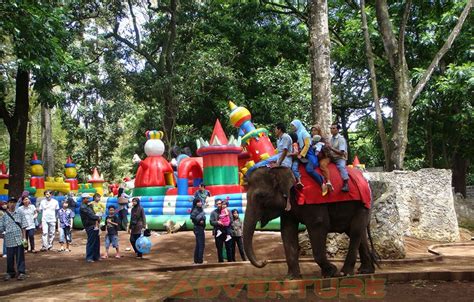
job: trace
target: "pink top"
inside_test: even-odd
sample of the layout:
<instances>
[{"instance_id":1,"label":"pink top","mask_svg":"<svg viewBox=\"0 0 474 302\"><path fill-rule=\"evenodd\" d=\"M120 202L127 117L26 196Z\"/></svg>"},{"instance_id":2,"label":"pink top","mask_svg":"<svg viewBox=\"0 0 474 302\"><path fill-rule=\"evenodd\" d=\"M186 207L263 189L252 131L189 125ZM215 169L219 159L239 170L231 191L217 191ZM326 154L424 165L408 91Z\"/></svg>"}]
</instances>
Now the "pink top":
<instances>
[{"instance_id":1,"label":"pink top","mask_svg":"<svg viewBox=\"0 0 474 302\"><path fill-rule=\"evenodd\" d=\"M225 226L227 227L230 226L230 211L226 208L225 208L221 210L221 213L219 217L219 221Z\"/></svg>"}]
</instances>

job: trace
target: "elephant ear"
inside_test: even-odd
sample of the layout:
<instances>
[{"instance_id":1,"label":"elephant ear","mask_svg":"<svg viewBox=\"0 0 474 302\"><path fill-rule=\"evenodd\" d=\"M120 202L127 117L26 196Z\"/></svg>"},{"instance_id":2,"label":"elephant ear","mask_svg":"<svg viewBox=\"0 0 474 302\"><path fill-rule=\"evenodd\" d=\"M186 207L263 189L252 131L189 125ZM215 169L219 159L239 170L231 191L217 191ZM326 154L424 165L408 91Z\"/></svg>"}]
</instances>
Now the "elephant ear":
<instances>
[{"instance_id":1,"label":"elephant ear","mask_svg":"<svg viewBox=\"0 0 474 302\"><path fill-rule=\"evenodd\" d=\"M291 190L295 184L296 180L292 172L289 168L283 167L279 167L275 168L272 168L270 174L273 176L274 180L274 189L282 194L285 198L285 206L286 204L286 198L291 195Z\"/></svg>"},{"instance_id":2,"label":"elephant ear","mask_svg":"<svg viewBox=\"0 0 474 302\"><path fill-rule=\"evenodd\" d=\"M281 191L286 192L290 192L291 188L295 185L296 181L296 180L293 174L289 168L283 167L272 168L271 170L275 183L275 188L277 188Z\"/></svg>"}]
</instances>

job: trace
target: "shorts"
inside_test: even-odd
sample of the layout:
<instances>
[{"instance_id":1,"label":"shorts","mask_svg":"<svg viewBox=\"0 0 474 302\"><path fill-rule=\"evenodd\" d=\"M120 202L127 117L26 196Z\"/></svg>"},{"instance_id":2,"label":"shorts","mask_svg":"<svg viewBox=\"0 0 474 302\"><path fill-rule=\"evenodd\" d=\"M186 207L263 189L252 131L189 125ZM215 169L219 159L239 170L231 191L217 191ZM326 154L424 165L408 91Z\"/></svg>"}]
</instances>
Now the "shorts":
<instances>
[{"instance_id":1,"label":"shorts","mask_svg":"<svg viewBox=\"0 0 474 302\"><path fill-rule=\"evenodd\" d=\"M71 232L71 227L65 227L63 228L59 228L59 243L65 243L65 242L69 243L72 241Z\"/></svg>"},{"instance_id":2,"label":"shorts","mask_svg":"<svg viewBox=\"0 0 474 302\"><path fill-rule=\"evenodd\" d=\"M112 243L113 248L118 248L119 246L119 244L118 235L111 235L107 234L105 237L105 246L107 250L110 246Z\"/></svg>"}]
</instances>

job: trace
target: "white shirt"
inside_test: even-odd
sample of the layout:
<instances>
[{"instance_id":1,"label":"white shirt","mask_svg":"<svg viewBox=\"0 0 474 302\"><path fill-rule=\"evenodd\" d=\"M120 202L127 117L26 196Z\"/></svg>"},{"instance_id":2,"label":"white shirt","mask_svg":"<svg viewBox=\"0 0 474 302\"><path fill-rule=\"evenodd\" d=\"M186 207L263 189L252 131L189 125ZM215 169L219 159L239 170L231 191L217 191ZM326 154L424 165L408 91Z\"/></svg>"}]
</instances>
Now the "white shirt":
<instances>
[{"instance_id":1,"label":"white shirt","mask_svg":"<svg viewBox=\"0 0 474 302\"><path fill-rule=\"evenodd\" d=\"M42 213L42 221L49 222L55 222L56 220L56 213L58 209L59 211L59 205L58 201L52 198L48 201L47 199L42 200L39 209Z\"/></svg>"}]
</instances>

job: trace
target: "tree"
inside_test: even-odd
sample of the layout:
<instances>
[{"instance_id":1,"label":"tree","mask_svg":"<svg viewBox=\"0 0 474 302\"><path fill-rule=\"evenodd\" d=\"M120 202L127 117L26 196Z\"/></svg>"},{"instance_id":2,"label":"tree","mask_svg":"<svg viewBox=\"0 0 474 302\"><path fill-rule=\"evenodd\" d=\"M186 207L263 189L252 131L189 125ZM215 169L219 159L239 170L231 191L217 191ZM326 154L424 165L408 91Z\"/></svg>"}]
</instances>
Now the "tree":
<instances>
[{"instance_id":1,"label":"tree","mask_svg":"<svg viewBox=\"0 0 474 302\"><path fill-rule=\"evenodd\" d=\"M323 131L327 134L329 127L332 122L331 81L330 68L330 42L328 20L328 5L327 0L311 0L303 4L301 8L299 0L295 5L292 1L274 2L266 0L261 0L261 3L268 6L271 10L283 14L292 14L296 16L305 23L308 29L309 37L308 41L309 47L309 56L311 80L312 109L313 121L322 126Z\"/></svg>"},{"instance_id":2,"label":"tree","mask_svg":"<svg viewBox=\"0 0 474 302\"><path fill-rule=\"evenodd\" d=\"M412 0L408 0L405 4L404 10L400 24L398 39L395 35L390 17L388 4L386 0L376 0L375 5L377 20L383 41L385 53L390 65L394 82L393 83L394 96L393 97L393 123L390 143L391 155L389 169L403 169L405 154L408 141L408 125L410 112L414 102L427 83L441 59L449 49L460 32L463 24L467 17L473 5L473 0L468 0L455 26L443 45L435 55L430 64L415 86L412 87L409 67L407 63L405 47L405 38L407 23L409 20Z\"/></svg>"},{"instance_id":3,"label":"tree","mask_svg":"<svg viewBox=\"0 0 474 302\"><path fill-rule=\"evenodd\" d=\"M58 7L38 2L33 3L15 2L3 3L0 18L0 36L5 44L9 46L7 56L12 59L3 66L7 72L3 74L1 82L2 93L0 97L0 116L3 120L10 136L10 156L9 165L10 169L9 192L10 196L20 196L23 187L25 168L25 149L28 118L30 82L31 75L55 73L65 67L68 57L63 51L62 45L67 44L68 34L68 15L64 7ZM14 82L15 97L11 100L9 91L12 87L11 82ZM12 69L17 70L13 81L7 76L12 73Z\"/></svg>"},{"instance_id":4,"label":"tree","mask_svg":"<svg viewBox=\"0 0 474 302\"><path fill-rule=\"evenodd\" d=\"M155 88L158 94L157 101L162 104L164 110L162 117L162 127L165 134L164 140L170 147L175 140L175 129L178 110L178 105L176 99L174 86L175 80L174 62L175 58L175 43L177 36L179 14L180 12L180 0L169 0L169 2L159 2L156 7L148 0L147 9L150 17L150 21L147 27L151 32L145 35L150 39L147 41L142 41L134 10L138 4L128 0L127 7L123 6L118 6L115 13L114 29L105 36L112 37L130 49L137 55L146 60L147 67L151 70L156 81ZM125 19L128 15L132 21L133 27L133 33L132 37L123 36L120 30L121 21Z\"/></svg>"}]
</instances>

